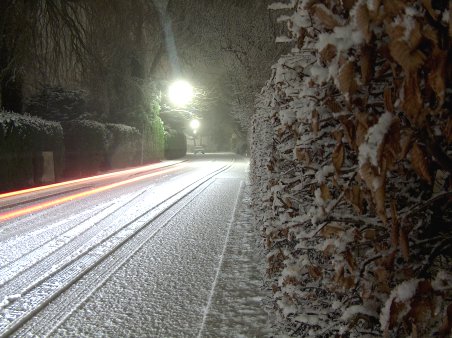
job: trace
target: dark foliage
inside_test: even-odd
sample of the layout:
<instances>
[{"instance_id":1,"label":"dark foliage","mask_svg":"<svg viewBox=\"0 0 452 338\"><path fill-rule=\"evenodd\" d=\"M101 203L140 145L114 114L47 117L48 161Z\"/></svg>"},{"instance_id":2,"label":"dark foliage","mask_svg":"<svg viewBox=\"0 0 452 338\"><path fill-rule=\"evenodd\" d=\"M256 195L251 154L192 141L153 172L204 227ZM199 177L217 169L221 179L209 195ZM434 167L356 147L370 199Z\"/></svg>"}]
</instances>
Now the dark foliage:
<instances>
[{"instance_id":1,"label":"dark foliage","mask_svg":"<svg viewBox=\"0 0 452 338\"><path fill-rule=\"evenodd\" d=\"M107 164L109 168L121 168L129 166L138 165L140 162L140 151L142 138L140 132L135 128L120 124L106 124L108 135Z\"/></svg>"},{"instance_id":2,"label":"dark foliage","mask_svg":"<svg viewBox=\"0 0 452 338\"><path fill-rule=\"evenodd\" d=\"M65 177L77 177L86 176L98 173L102 169L107 168L108 131L104 124L88 120L75 120L62 123L64 133L65 157L66 166L65 171Z\"/></svg>"},{"instance_id":3,"label":"dark foliage","mask_svg":"<svg viewBox=\"0 0 452 338\"><path fill-rule=\"evenodd\" d=\"M185 134L182 132L173 130L168 133L166 137L165 156L168 159L174 159L182 157L186 155L187 149L187 143Z\"/></svg>"},{"instance_id":4,"label":"dark foliage","mask_svg":"<svg viewBox=\"0 0 452 338\"><path fill-rule=\"evenodd\" d=\"M86 113L86 106L85 93L81 90L69 90L61 87L45 86L39 94L31 97L27 102L27 106L26 111L33 115L38 116L44 119L55 121L70 121L79 118Z\"/></svg>"},{"instance_id":5,"label":"dark foliage","mask_svg":"<svg viewBox=\"0 0 452 338\"><path fill-rule=\"evenodd\" d=\"M46 121L38 118L0 111L0 190L4 191L39 184L43 173L41 152L46 151L53 151L55 176L58 181L62 174L64 161L63 131L61 125L58 123Z\"/></svg>"}]
</instances>

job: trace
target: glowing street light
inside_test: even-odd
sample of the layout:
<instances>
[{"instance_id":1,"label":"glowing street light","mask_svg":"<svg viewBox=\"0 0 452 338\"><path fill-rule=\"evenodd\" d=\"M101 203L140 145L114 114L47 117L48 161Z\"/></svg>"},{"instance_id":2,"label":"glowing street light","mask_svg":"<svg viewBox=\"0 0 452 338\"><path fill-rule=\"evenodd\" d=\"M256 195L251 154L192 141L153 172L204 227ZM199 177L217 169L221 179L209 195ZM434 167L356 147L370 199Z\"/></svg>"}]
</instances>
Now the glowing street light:
<instances>
[{"instance_id":1,"label":"glowing street light","mask_svg":"<svg viewBox=\"0 0 452 338\"><path fill-rule=\"evenodd\" d=\"M178 80L171 84L168 89L168 96L171 102L175 105L179 107L184 106L191 102L193 95L193 88L189 82L182 80Z\"/></svg>"},{"instance_id":2,"label":"glowing street light","mask_svg":"<svg viewBox=\"0 0 452 338\"><path fill-rule=\"evenodd\" d=\"M190 126L191 128L195 133L198 128L199 130L200 125L200 122L198 120L194 119L192 121L191 119Z\"/></svg>"}]
</instances>

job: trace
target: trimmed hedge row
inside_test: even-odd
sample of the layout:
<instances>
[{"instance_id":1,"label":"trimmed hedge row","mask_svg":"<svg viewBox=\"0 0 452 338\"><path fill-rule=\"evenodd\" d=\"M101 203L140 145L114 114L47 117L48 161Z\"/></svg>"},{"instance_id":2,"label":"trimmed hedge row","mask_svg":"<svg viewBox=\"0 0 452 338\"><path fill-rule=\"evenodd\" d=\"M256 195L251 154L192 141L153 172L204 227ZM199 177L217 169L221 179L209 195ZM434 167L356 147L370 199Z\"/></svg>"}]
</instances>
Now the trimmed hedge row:
<instances>
[{"instance_id":1,"label":"trimmed hedge row","mask_svg":"<svg viewBox=\"0 0 452 338\"><path fill-rule=\"evenodd\" d=\"M142 139L140 132L136 128L121 124L105 124L108 132L107 163L109 168L119 168L134 165L138 165L140 162L141 150L140 152Z\"/></svg>"},{"instance_id":2,"label":"trimmed hedge row","mask_svg":"<svg viewBox=\"0 0 452 338\"><path fill-rule=\"evenodd\" d=\"M51 122L35 117L0 111L0 191L15 189L40 184L43 171L42 159L39 157L42 151L50 151L54 153L55 169L55 177L57 181L63 177L70 178L92 175L104 170L141 164L142 158L145 163L163 158L164 137L162 136L163 130L161 123L151 123L146 130L144 139L137 128L121 124L105 124L88 120L76 120L61 122ZM179 152L183 156L186 150L186 144L185 139L181 139L177 148L184 148ZM169 156L175 158L174 153ZM175 143L170 139L171 144Z\"/></svg>"},{"instance_id":3,"label":"trimmed hedge row","mask_svg":"<svg viewBox=\"0 0 452 338\"><path fill-rule=\"evenodd\" d=\"M97 173L101 168L106 167L106 156L108 145L108 131L104 124L98 122L87 120L75 120L61 123L64 131L65 161L65 176L70 177L76 177L92 175Z\"/></svg>"},{"instance_id":4,"label":"trimmed hedge row","mask_svg":"<svg viewBox=\"0 0 452 338\"><path fill-rule=\"evenodd\" d=\"M100 171L115 168L122 168L128 166L139 165L141 156L141 144L142 140L140 132L136 128L121 124L103 124L95 121L85 120L72 120L74 121L62 122L64 133L64 141L66 152L66 163L65 176L70 177L74 177L85 176L95 174Z\"/></svg>"},{"instance_id":5,"label":"trimmed hedge row","mask_svg":"<svg viewBox=\"0 0 452 338\"><path fill-rule=\"evenodd\" d=\"M56 180L62 176L64 161L63 130L60 123L46 121L39 118L11 113L1 110L0 115L0 191L4 191L12 189L19 188L41 183L40 180L42 176L42 160L39 154L44 151L52 151L54 155L55 171Z\"/></svg>"},{"instance_id":6,"label":"trimmed hedge row","mask_svg":"<svg viewBox=\"0 0 452 338\"><path fill-rule=\"evenodd\" d=\"M168 159L174 159L182 157L186 155L187 151L187 143L185 134L181 131L172 130L167 133L166 137L165 150L165 157Z\"/></svg>"}]
</instances>

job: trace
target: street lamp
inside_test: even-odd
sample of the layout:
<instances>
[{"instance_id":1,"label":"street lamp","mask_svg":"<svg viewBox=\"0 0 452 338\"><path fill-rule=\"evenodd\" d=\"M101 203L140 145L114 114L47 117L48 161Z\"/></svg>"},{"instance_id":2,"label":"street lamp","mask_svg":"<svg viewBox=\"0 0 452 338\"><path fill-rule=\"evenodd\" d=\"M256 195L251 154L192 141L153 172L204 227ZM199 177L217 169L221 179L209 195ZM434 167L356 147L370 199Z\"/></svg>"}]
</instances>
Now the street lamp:
<instances>
[{"instance_id":1,"label":"street lamp","mask_svg":"<svg viewBox=\"0 0 452 338\"><path fill-rule=\"evenodd\" d=\"M192 128L195 132L198 128L199 130L200 124L199 120L193 119L190 123L191 130Z\"/></svg>"},{"instance_id":2,"label":"street lamp","mask_svg":"<svg viewBox=\"0 0 452 338\"><path fill-rule=\"evenodd\" d=\"M186 105L192 101L193 95L193 88L189 82L183 80L179 80L174 82L169 86L168 91L168 96L171 102L176 106L181 107Z\"/></svg>"},{"instance_id":3,"label":"street lamp","mask_svg":"<svg viewBox=\"0 0 452 338\"><path fill-rule=\"evenodd\" d=\"M195 148L196 146L196 135L197 131L200 126L200 124L199 120L194 119L190 121L190 126L192 130L193 136L193 140Z\"/></svg>"}]
</instances>

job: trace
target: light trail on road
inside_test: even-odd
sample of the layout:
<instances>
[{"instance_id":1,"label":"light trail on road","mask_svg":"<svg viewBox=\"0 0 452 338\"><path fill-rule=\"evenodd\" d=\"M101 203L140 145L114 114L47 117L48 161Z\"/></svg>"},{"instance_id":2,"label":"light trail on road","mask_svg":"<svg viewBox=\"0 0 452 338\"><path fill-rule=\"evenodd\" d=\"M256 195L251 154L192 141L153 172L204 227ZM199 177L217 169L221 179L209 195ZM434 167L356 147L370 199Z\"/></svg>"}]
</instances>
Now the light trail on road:
<instances>
[{"instance_id":1,"label":"light trail on road","mask_svg":"<svg viewBox=\"0 0 452 338\"><path fill-rule=\"evenodd\" d=\"M5 198L18 196L34 192L43 191L47 190L66 186L79 183L83 183L121 176L124 175L128 175L150 170L160 169L169 166L166 164L152 164L150 165L141 167L118 171L110 173L88 177L62 182L42 186L4 193L0 194L0 200Z\"/></svg>"},{"instance_id":2,"label":"light trail on road","mask_svg":"<svg viewBox=\"0 0 452 338\"><path fill-rule=\"evenodd\" d=\"M42 203L36 204L28 207L13 211L0 214L0 221L4 221L8 220L32 213L33 212L38 211L62 204L66 202L86 197L94 194L112 189L118 187L150 178L156 176L175 171L187 166L183 164L176 167L173 167L137 177L114 183L110 184L97 188L79 193L74 194ZM91 177L90 180L97 177ZM131 171L137 171L136 169Z\"/></svg>"},{"instance_id":3,"label":"light trail on road","mask_svg":"<svg viewBox=\"0 0 452 338\"><path fill-rule=\"evenodd\" d=\"M232 162L228 161L197 160L159 169L90 184L90 188L80 183L80 190L74 192L74 186L68 186L43 193L32 193L20 197L24 204L13 209L3 210L4 214L0 214L0 222L9 213L12 220L0 224L0 337L47 336L63 325L73 312L88 300L96 298L97 293L105 288L109 289L106 283L121 271L130 260L141 252L162 243L172 252L175 248L166 241L175 240L184 240L189 233L194 235L188 239L190 243L201 234L212 232L208 237L223 243L223 225L230 208L223 205L229 195L236 196L236 179L231 186L229 170ZM190 271L187 275L195 276L194 282L204 290L205 280L210 281L211 266L216 266L216 255L200 255L202 263L208 262L204 275L200 277ZM197 308L203 308L205 297L203 292L195 292ZM190 251L176 257L192 257L194 253ZM200 207L210 210L207 214L199 213ZM211 242L205 240L206 247L200 250L204 253ZM49 195L61 190L65 195ZM195 246L182 245L183 248L199 248ZM167 237L168 233L174 231L176 235ZM46 199L35 200L41 194ZM25 217L19 217L18 213L24 213ZM196 221L200 216L208 218ZM192 265L198 270L199 263ZM10 200L6 197L0 204ZM216 201L213 206L211 195ZM193 299L187 302L191 307ZM190 322L198 318L197 314Z\"/></svg>"}]
</instances>

